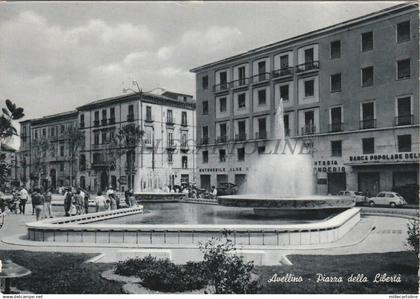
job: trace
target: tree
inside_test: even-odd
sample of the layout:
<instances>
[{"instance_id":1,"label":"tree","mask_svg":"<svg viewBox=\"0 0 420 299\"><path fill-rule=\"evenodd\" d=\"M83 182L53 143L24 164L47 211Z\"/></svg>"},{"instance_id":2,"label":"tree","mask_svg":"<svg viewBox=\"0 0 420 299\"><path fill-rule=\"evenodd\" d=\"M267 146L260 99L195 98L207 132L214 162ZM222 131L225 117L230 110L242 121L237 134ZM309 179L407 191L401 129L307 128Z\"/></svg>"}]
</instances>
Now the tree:
<instances>
[{"instance_id":1,"label":"tree","mask_svg":"<svg viewBox=\"0 0 420 299\"><path fill-rule=\"evenodd\" d=\"M17 136L17 130L13 125L13 121L18 120L24 117L24 108L18 107L14 104L7 98L5 102L6 104L6 108L2 108L3 113L0 117L0 145L7 140L13 136ZM5 160L5 155L0 155L0 187L5 183L10 166Z\"/></svg>"},{"instance_id":2,"label":"tree","mask_svg":"<svg viewBox=\"0 0 420 299\"><path fill-rule=\"evenodd\" d=\"M52 148L49 141L46 137L39 137L41 138L34 139L32 142L31 148L32 162L32 168L34 172L31 174L32 180L36 180L38 188L40 186L40 182L41 174L45 171L46 163L47 152L52 149Z\"/></svg>"},{"instance_id":3,"label":"tree","mask_svg":"<svg viewBox=\"0 0 420 299\"><path fill-rule=\"evenodd\" d=\"M65 159L69 162L70 170L70 186L73 186L74 170L74 165L77 159L78 151L79 153L79 148L83 146L85 143L85 136L82 131L80 131L77 127L73 126L71 126L66 129L64 133L66 140L68 144L68 152L67 159Z\"/></svg>"},{"instance_id":4,"label":"tree","mask_svg":"<svg viewBox=\"0 0 420 299\"><path fill-rule=\"evenodd\" d=\"M417 216L411 220L410 221L407 225L407 244L406 244L409 250L415 252L418 257L419 255L419 215L417 212Z\"/></svg>"}]
</instances>

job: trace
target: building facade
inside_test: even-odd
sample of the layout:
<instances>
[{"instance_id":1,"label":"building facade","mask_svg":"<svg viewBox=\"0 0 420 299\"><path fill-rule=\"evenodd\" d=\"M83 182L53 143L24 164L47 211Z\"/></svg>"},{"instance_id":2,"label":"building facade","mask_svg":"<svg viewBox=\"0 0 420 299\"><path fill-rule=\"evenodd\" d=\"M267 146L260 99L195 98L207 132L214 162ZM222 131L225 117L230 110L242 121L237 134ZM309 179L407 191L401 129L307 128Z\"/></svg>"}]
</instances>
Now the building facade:
<instances>
[{"instance_id":1,"label":"building facade","mask_svg":"<svg viewBox=\"0 0 420 299\"><path fill-rule=\"evenodd\" d=\"M194 175L194 153L192 149L195 131L195 103L191 96L181 100L162 95L143 93L142 95L134 94L100 100L78 107L79 115L79 128L84 132L86 140L84 148L80 149L78 180L79 186L93 191L104 190L110 185L122 191L133 188L135 192L161 190L168 185L172 186L192 182ZM144 133L140 144L132 148L124 150L115 156L109 155L111 140L117 137L119 129L127 125L134 125L139 127ZM118 159L113 166L111 159Z\"/></svg>"},{"instance_id":2,"label":"building facade","mask_svg":"<svg viewBox=\"0 0 420 299\"><path fill-rule=\"evenodd\" d=\"M243 184L267 146L276 136L275 112L282 98L284 109L284 125L287 138L303 141L311 149L316 190L318 194L333 194L345 189L366 191L372 194L382 191L418 184L419 144L419 13L417 4L410 3L396 6L332 26L291 38L212 63L192 69L196 76L197 114L197 138L199 149L197 156L197 181L205 188L228 181L239 185Z\"/></svg>"},{"instance_id":3,"label":"building facade","mask_svg":"<svg viewBox=\"0 0 420 299\"><path fill-rule=\"evenodd\" d=\"M70 150L66 132L72 127L77 127L77 111L71 111L20 122L21 128L19 157L18 159L19 169L18 179L28 187L32 186L35 182L46 188L51 188L56 189L62 186L69 186L71 181L76 177L76 160L71 161L69 153ZM73 168L70 164L73 163Z\"/></svg>"}]
</instances>

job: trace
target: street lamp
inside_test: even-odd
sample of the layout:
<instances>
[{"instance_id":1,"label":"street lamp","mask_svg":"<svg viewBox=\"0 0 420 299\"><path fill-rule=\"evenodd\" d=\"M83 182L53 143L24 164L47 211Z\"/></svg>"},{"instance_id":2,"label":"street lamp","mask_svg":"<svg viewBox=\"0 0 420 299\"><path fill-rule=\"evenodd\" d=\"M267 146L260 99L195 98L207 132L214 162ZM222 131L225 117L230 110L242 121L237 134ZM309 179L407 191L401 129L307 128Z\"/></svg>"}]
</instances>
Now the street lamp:
<instances>
[{"instance_id":1,"label":"street lamp","mask_svg":"<svg viewBox=\"0 0 420 299\"><path fill-rule=\"evenodd\" d=\"M128 93L126 92L131 91L134 93L139 95L140 111L140 119L139 117L140 122L140 126L141 132L143 132L143 91L136 80L132 80L132 85L136 87L137 91L134 90L130 88L123 88L123 93ZM140 145L141 143L140 156L140 168L142 171L144 167L143 156L143 133L142 135ZM166 89L159 87L157 87L145 92L147 93L154 92L152 91L159 90L166 91ZM140 192L143 188L142 183L140 186ZM153 164L153 171L154 169L154 162ZM153 134L154 132L154 126L153 128ZM154 143L153 146L154 148ZM154 157L154 152L153 155Z\"/></svg>"}]
</instances>

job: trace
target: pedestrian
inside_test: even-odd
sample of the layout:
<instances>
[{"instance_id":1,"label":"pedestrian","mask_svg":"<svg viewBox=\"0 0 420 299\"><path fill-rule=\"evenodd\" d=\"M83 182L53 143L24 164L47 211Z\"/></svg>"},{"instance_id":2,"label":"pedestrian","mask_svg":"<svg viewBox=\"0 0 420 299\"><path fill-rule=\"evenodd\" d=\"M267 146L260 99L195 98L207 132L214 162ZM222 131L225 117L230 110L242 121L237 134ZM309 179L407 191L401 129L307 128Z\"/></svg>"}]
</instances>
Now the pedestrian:
<instances>
[{"instance_id":1,"label":"pedestrian","mask_svg":"<svg viewBox=\"0 0 420 299\"><path fill-rule=\"evenodd\" d=\"M110 193L108 196L109 204L109 210L115 210L116 208L116 204L115 195L114 193Z\"/></svg>"},{"instance_id":2,"label":"pedestrian","mask_svg":"<svg viewBox=\"0 0 420 299\"><path fill-rule=\"evenodd\" d=\"M129 207L130 205L129 199L130 197L130 190L127 189L124 193L126 205Z\"/></svg>"},{"instance_id":3,"label":"pedestrian","mask_svg":"<svg viewBox=\"0 0 420 299\"><path fill-rule=\"evenodd\" d=\"M29 196L28 191L24 188L26 187L21 187L19 193L19 200L20 198L19 205L19 210L21 214L25 214L25 210L26 204L28 200Z\"/></svg>"},{"instance_id":4,"label":"pedestrian","mask_svg":"<svg viewBox=\"0 0 420 299\"><path fill-rule=\"evenodd\" d=\"M70 216L70 212L72 204L73 199L73 195L69 188L64 194L64 204L65 216Z\"/></svg>"},{"instance_id":5,"label":"pedestrian","mask_svg":"<svg viewBox=\"0 0 420 299\"><path fill-rule=\"evenodd\" d=\"M84 204L85 214L88 214L89 212L89 194L86 192L84 192Z\"/></svg>"},{"instance_id":6,"label":"pedestrian","mask_svg":"<svg viewBox=\"0 0 420 299\"><path fill-rule=\"evenodd\" d=\"M135 197L133 193L134 192L130 192L130 207L133 207L137 205L137 202Z\"/></svg>"},{"instance_id":7,"label":"pedestrian","mask_svg":"<svg viewBox=\"0 0 420 299\"><path fill-rule=\"evenodd\" d=\"M45 199L41 192L40 188L35 188L34 191L31 196L31 200L34 207L35 207L36 219L38 222L41 218L41 217L43 210L44 203Z\"/></svg>"},{"instance_id":8,"label":"pedestrian","mask_svg":"<svg viewBox=\"0 0 420 299\"><path fill-rule=\"evenodd\" d=\"M77 215L81 215L83 212L84 202L84 198L82 196L80 188L79 190L78 188L74 197L74 201L76 209L76 213Z\"/></svg>"},{"instance_id":9,"label":"pedestrian","mask_svg":"<svg viewBox=\"0 0 420 299\"><path fill-rule=\"evenodd\" d=\"M100 190L97 194L96 199L95 197L96 212L101 212L106 210L107 208L106 200L105 196L103 196L101 191Z\"/></svg>"},{"instance_id":10,"label":"pedestrian","mask_svg":"<svg viewBox=\"0 0 420 299\"><path fill-rule=\"evenodd\" d=\"M47 218L53 218L52 207L52 194L53 188L51 188L45 193L44 198L45 198L44 205L44 217Z\"/></svg>"},{"instance_id":11,"label":"pedestrian","mask_svg":"<svg viewBox=\"0 0 420 299\"><path fill-rule=\"evenodd\" d=\"M35 213L35 205L33 201L32 200L31 198L32 211L32 215L36 214ZM32 193L33 193L36 188L35 187L32 191Z\"/></svg>"},{"instance_id":12,"label":"pedestrian","mask_svg":"<svg viewBox=\"0 0 420 299\"><path fill-rule=\"evenodd\" d=\"M215 199L217 198L217 194L218 192L216 187L214 186L212 186L212 189L211 196L214 200Z\"/></svg>"}]
</instances>

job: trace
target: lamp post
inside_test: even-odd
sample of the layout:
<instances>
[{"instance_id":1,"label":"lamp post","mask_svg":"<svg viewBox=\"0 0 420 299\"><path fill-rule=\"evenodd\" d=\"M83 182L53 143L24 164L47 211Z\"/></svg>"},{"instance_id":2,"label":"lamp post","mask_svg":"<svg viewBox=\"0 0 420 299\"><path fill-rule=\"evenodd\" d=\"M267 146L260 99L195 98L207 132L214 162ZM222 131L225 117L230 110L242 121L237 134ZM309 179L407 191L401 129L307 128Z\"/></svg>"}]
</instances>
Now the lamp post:
<instances>
[{"instance_id":1,"label":"lamp post","mask_svg":"<svg viewBox=\"0 0 420 299\"><path fill-rule=\"evenodd\" d=\"M134 90L130 88L125 88L123 89L123 93L128 93L126 92L131 91L139 96L140 111L140 115L139 119L140 123L140 128L143 133L143 122L144 118L143 117L143 91L136 80L132 80L132 85L136 87L137 91ZM141 147L140 150L140 169L143 173L144 164L143 159L143 134L142 134L140 142ZM156 87L146 92L149 93L159 89L160 90L165 91L166 89L160 87ZM154 170L154 151L153 153L153 172ZM140 185L140 191L144 190L143 189L143 187L141 183ZM153 128L153 135L154 133L154 126ZM154 141L154 135L153 137L153 143ZM153 146L154 148L154 143Z\"/></svg>"}]
</instances>

